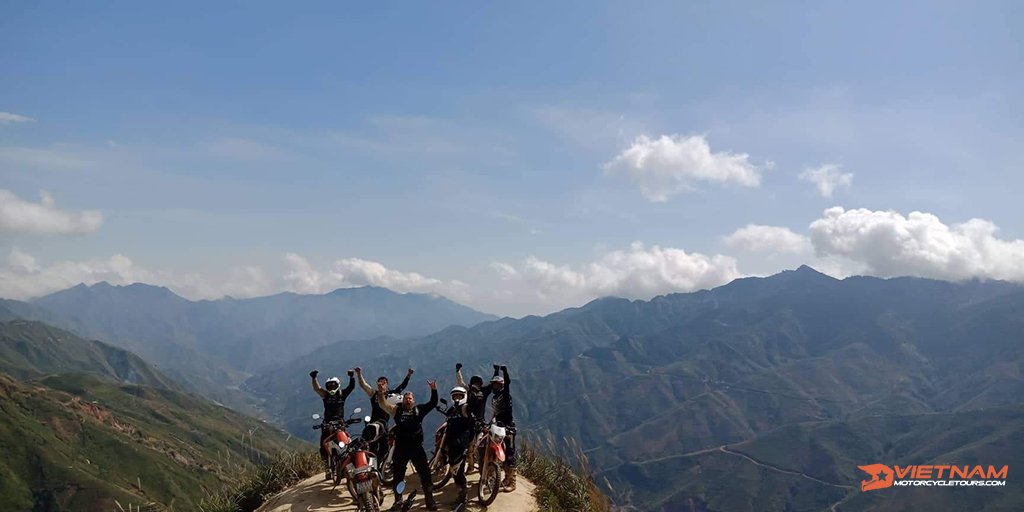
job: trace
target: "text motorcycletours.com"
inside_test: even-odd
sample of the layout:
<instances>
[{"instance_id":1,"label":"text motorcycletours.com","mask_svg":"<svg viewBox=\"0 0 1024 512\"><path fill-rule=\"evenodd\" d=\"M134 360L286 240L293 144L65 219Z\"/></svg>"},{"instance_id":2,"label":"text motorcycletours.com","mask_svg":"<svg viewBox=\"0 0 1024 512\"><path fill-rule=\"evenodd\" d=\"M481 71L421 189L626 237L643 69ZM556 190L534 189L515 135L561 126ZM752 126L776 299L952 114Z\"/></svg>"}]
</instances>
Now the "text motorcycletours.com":
<instances>
[{"instance_id":1,"label":"text motorcycletours.com","mask_svg":"<svg viewBox=\"0 0 1024 512\"><path fill-rule=\"evenodd\" d=\"M952 465L926 465L890 466L882 464L872 464L858 467L872 478L860 481L863 492L892 487L1003 487L1007 485L1008 466Z\"/></svg>"}]
</instances>

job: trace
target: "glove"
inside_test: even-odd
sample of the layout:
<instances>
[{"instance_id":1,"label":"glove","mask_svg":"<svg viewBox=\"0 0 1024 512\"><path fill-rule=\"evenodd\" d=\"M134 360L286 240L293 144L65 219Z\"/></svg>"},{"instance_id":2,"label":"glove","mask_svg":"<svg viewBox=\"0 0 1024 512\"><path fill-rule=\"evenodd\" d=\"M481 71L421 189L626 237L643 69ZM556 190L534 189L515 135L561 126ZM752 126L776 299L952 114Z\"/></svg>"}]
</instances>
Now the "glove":
<instances>
[{"instance_id":1,"label":"glove","mask_svg":"<svg viewBox=\"0 0 1024 512\"><path fill-rule=\"evenodd\" d=\"M314 370L309 373L309 374L311 378L316 378L318 375L318 370Z\"/></svg>"},{"instance_id":2,"label":"glove","mask_svg":"<svg viewBox=\"0 0 1024 512\"><path fill-rule=\"evenodd\" d=\"M457 363L456 366L456 370L459 371L460 371L463 366L461 363Z\"/></svg>"},{"instance_id":3,"label":"glove","mask_svg":"<svg viewBox=\"0 0 1024 512\"><path fill-rule=\"evenodd\" d=\"M493 364L494 371L495 369L496 371L500 369L500 366L497 364Z\"/></svg>"},{"instance_id":4,"label":"glove","mask_svg":"<svg viewBox=\"0 0 1024 512\"><path fill-rule=\"evenodd\" d=\"M506 372L507 372L507 366L503 365L501 365L500 368L501 371Z\"/></svg>"},{"instance_id":5,"label":"glove","mask_svg":"<svg viewBox=\"0 0 1024 512\"><path fill-rule=\"evenodd\" d=\"M355 372L351 369L347 371L347 375L350 377L353 377L354 373Z\"/></svg>"}]
</instances>

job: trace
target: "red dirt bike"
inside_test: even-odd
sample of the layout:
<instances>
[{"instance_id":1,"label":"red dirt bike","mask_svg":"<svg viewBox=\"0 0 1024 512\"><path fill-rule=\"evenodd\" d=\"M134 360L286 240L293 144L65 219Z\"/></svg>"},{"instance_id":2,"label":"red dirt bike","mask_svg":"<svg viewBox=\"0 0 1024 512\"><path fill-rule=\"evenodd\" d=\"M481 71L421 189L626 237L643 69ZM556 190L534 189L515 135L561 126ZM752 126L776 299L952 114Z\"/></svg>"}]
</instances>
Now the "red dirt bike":
<instances>
[{"instance_id":1,"label":"red dirt bike","mask_svg":"<svg viewBox=\"0 0 1024 512\"><path fill-rule=\"evenodd\" d=\"M340 420L326 421L313 426L313 430L326 430L330 433L324 438L323 445L329 455L327 463L329 475L334 481L336 487L345 476L343 461L346 448L350 443L350 438L347 432L347 426L362 422L364 420L351 417L347 420ZM353 416L361 412L361 408L357 408L352 412ZM320 419L320 414L315 414L311 416L315 420Z\"/></svg>"},{"instance_id":2,"label":"red dirt bike","mask_svg":"<svg viewBox=\"0 0 1024 512\"><path fill-rule=\"evenodd\" d=\"M435 490L437 490L444 486L452 477L455 469L451 467L447 457L446 450L444 449L447 430L447 422L443 422L438 428L435 433L434 440L434 450L432 453L429 465L431 476L431 480ZM435 409L443 414L446 414L447 399L439 399L440 404Z\"/></svg>"},{"instance_id":3,"label":"red dirt bike","mask_svg":"<svg viewBox=\"0 0 1024 512\"><path fill-rule=\"evenodd\" d=\"M387 452L381 455L380 470L383 485L388 486L394 483L393 463L393 459L395 448L395 442L394 427L391 427L387 433L388 438L387 443Z\"/></svg>"},{"instance_id":4,"label":"red dirt bike","mask_svg":"<svg viewBox=\"0 0 1024 512\"><path fill-rule=\"evenodd\" d=\"M348 479L348 488L360 512L379 512L384 496L381 474L378 469L377 458L375 454L369 450L369 443L361 436L353 439L345 452L344 469ZM364 421L370 421L367 416Z\"/></svg>"},{"instance_id":5,"label":"red dirt bike","mask_svg":"<svg viewBox=\"0 0 1024 512\"><path fill-rule=\"evenodd\" d=\"M490 424L482 425L483 435L480 441L478 459L480 466L480 479L477 489L477 499L485 507L493 503L500 490L500 486L502 479L502 464L506 458L503 443L507 435L511 435L515 433L514 427L506 427L493 420Z\"/></svg>"}]
</instances>

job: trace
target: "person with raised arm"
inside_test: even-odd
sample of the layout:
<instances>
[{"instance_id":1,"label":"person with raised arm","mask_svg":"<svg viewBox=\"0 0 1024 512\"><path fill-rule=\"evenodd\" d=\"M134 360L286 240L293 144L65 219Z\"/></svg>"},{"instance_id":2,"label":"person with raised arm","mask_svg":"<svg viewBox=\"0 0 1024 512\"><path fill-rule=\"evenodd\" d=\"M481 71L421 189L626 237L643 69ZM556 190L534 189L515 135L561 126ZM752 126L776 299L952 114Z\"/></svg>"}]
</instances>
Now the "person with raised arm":
<instances>
[{"instance_id":1,"label":"person with raised arm","mask_svg":"<svg viewBox=\"0 0 1024 512\"><path fill-rule=\"evenodd\" d=\"M353 370L349 369L347 373L349 378L349 383L344 389L340 389L340 380L337 376L329 378L325 383L324 387L321 387L318 381L318 370L313 370L309 373L313 390L322 398L324 409L323 422L344 420L344 410L345 402L350 393L354 390L355 382L353 378ZM328 465L328 453L323 441L332 433L330 429L322 428L320 439L320 456L326 467L326 479L330 479L332 469Z\"/></svg>"},{"instance_id":2,"label":"person with raised arm","mask_svg":"<svg viewBox=\"0 0 1024 512\"><path fill-rule=\"evenodd\" d=\"M414 393L408 391L403 394L401 402L396 406L386 400L386 383L378 383L377 404L395 420L395 448L393 459L395 506L391 510L400 510L401 495L398 491L398 484L404 480L408 464L412 463L419 477L425 500L427 510L438 510L434 499L430 468L423 446L424 436L422 422L425 416L438 405L437 385L435 380L429 380L428 385L432 396L427 403L416 405Z\"/></svg>"}]
</instances>

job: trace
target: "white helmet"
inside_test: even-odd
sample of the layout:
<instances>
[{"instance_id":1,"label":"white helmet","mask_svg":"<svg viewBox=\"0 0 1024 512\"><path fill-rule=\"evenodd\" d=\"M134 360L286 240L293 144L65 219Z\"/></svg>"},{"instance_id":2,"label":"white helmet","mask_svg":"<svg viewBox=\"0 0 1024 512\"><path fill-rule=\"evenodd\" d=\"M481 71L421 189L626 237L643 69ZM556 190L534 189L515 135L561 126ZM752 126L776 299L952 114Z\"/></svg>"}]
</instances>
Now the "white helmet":
<instances>
[{"instance_id":1,"label":"white helmet","mask_svg":"<svg viewBox=\"0 0 1024 512\"><path fill-rule=\"evenodd\" d=\"M460 386L456 386L451 389L450 395L452 395L454 405L459 406L464 405L467 401L467 391L464 387ZM463 398L455 399L454 397L455 394L461 394Z\"/></svg>"},{"instance_id":2,"label":"white helmet","mask_svg":"<svg viewBox=\"0 0 1024 512\"><path fill-rule=\"evenodd\" d=\"M385 396L385 402L393 406L398 406L402 401L402 395L397 393L393 393Z\"/></svg>"},{"instance_id":3,"label":"white helmet","mask_svg":"<svg viewBox=\"0 0 1024 512\"><path fill-rule=\"evenodd\" d=\"M340 379L337 377L330 377L325 383L325 388L328 394L332 395L332 396L336 394L340 388Z\"/></svg>"}]
</instances>

